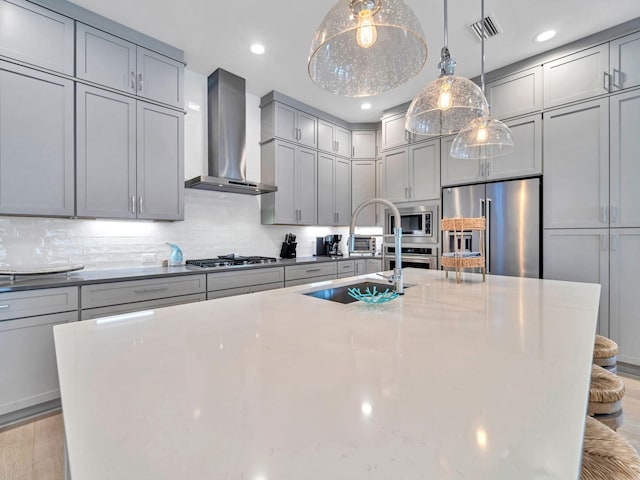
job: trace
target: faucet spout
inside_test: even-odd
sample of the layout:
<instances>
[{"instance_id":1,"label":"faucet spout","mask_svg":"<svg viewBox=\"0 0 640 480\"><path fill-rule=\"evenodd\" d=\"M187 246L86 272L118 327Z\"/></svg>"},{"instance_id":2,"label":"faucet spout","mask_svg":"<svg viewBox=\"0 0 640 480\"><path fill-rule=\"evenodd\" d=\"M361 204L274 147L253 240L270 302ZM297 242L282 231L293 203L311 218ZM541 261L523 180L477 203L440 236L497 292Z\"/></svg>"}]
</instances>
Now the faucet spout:
<instances>
[{"instance_id":1,"label":"faucet spout","mask_svg":"<svg viewBox=\"0 0 640 480\"><path fill-rule=\"evenodd\" d=\"M381 198L374 198L363 202L356 208L352 216L350 227L350 237L354 237L356 223L358 214L366 207L373 204L382 204L387 206L392 210L394 217L394 235L395 257L395 267L391 276L386 278L394 284L395 290L398 294L404 294L404 289L401 254L401 244L402 230L400 222L400 213L396 206L388 200Z\"/></svg>"}]
</instances>

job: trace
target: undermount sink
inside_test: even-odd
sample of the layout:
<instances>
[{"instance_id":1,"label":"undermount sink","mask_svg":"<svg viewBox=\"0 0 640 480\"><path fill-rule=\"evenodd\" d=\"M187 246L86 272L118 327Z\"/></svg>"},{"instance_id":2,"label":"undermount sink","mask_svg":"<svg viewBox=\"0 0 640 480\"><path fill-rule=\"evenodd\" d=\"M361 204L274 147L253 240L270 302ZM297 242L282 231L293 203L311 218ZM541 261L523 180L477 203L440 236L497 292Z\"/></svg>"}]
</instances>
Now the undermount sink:
<instances>
[{"instance_id":1,"label":"undermount sink","mask_svg":"<svg viewBox=\"0 0 640 480\"><path fill-rule=\"evenodd\" d=\"M311 292L304 293L304 295L310 296L321 299L328 300L344 304L347 304L359 301L348 294L348 290L354 288L358 289L362 292L365 292L367 288L370 288L372 292L375 286L378 292L384 292L385 290L394 291L393 285L390 283L384 282L363 281L361 282L328 288ZM413 286L413 284L404 284L404 289Z\"/></svg>"}]
</instances>

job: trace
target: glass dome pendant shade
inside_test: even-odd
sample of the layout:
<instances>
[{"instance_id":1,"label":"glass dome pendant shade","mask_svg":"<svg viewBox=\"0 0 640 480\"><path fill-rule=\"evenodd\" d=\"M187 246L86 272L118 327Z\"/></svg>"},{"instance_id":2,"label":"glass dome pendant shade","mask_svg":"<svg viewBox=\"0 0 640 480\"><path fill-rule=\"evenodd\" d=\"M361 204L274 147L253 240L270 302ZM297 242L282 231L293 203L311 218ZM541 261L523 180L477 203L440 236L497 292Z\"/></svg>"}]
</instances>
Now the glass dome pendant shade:
<instances>
[{"instance_id":1,"label":"glass dome pendant shade","mask_svg":"<svg viewBox=\"0 0 640 480\"><path fill-rule=\"evenodd\" d=\"M438 66L441 73L439 77L425 87L412 101L406 115L405 129L413 133L421 135L440 135L456 133L466 126L472 120L488 112L488 104L482 92L478 86L466 78L454 75L456 63L450 54L447 44L447 4L445 0L445 45L441 51L441 60Z\"/></svg>"},{"instance_id":2,"label":"glass dome pendant shade","mask_svg":"<svg viewBox=\"0 0 640 480\"><path fill-rule=\"evenodd\" d=\"M422 28L415 15L403 0L339 0L326 16L318 28L312 41L308 63L308 74L316 85L334 94L353 97L363 97L377 95L401 85L419 73L427 60L427 48Z\"/></svg>"}]
</instances>

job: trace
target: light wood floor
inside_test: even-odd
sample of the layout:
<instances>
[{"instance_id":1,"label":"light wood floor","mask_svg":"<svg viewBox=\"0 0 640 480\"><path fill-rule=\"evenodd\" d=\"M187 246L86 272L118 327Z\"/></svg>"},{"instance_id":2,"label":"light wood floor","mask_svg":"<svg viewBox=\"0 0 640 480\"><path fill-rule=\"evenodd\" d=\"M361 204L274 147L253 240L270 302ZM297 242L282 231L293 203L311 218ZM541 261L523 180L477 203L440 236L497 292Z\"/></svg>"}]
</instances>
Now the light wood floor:
<instances>
[{"instance_id":1,"label":"light wood floor","mask_svg":"<svg viewBox=\"0 0 640 480\"><path fill-rule=\"evenodd\" d=\"M64 480L63 472L64 466L63 441L64 437L62 415L58 413L17 427L0 432L0 480ZM640 378L621 375L625 383L626 393L623 399L624 423L618 432L632 444L636 450L640 452Z\"/></svg>"}]
</instances>

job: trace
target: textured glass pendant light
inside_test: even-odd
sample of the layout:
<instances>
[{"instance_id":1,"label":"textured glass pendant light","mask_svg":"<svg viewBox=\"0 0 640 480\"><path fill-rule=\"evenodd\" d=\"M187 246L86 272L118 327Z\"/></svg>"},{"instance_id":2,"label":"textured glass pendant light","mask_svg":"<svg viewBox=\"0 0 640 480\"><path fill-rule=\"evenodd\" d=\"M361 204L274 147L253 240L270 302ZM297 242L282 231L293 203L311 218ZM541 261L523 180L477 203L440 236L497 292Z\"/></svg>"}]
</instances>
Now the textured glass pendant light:
<instances>
[{"instance_id":1,"label":"textured glass pendant light","mask_svg":"<svg viewBox=\"0 0 640 480\"><path fill-rule=\"evenodd\" d=\"M441 72L440 76L424 88L413 100L406 115L405 129L418 135L439 135L455 133L468 125L470 121L487 112L488 108L487 102L479 87L466 78L454 75L455 61L450 55L448 48L447 0L444 0L444 45L441 51L441 60L438 66Z\"/></svg>"},{"instance_id":2,"label":"textured glass pendant light","mask_svg":"<svg viewBox=\"0 0 640 480\"><path fill-rule=\"evenodd\" d=\"M514 143L511 131L504 123L496 119L491 118L489 110L485 115L477 117L458 133L451 146L450 156L455 158L468 159L481 159L505 155L514 151ZM484 70L484 43L485 35L484 12L484 0L481 0L481 15L482 29L481 42L481 82L483 95L485 91Z\"/></svg>"},{"instance_id":3,"label":"textured glass pendant light","mask_svg":"<svg viewBox=\"0 0 640 480\"><path fill-rule=\"evenodd\" d=\"M316 32L311 45L307 71L315 84L331 93L353 97L362 97L376 95L401 85L416 75L424 66L427 56L427 48L422 28L415 15L403 0L339 0L326 16Z\"/></svg>"}]
</instances>

